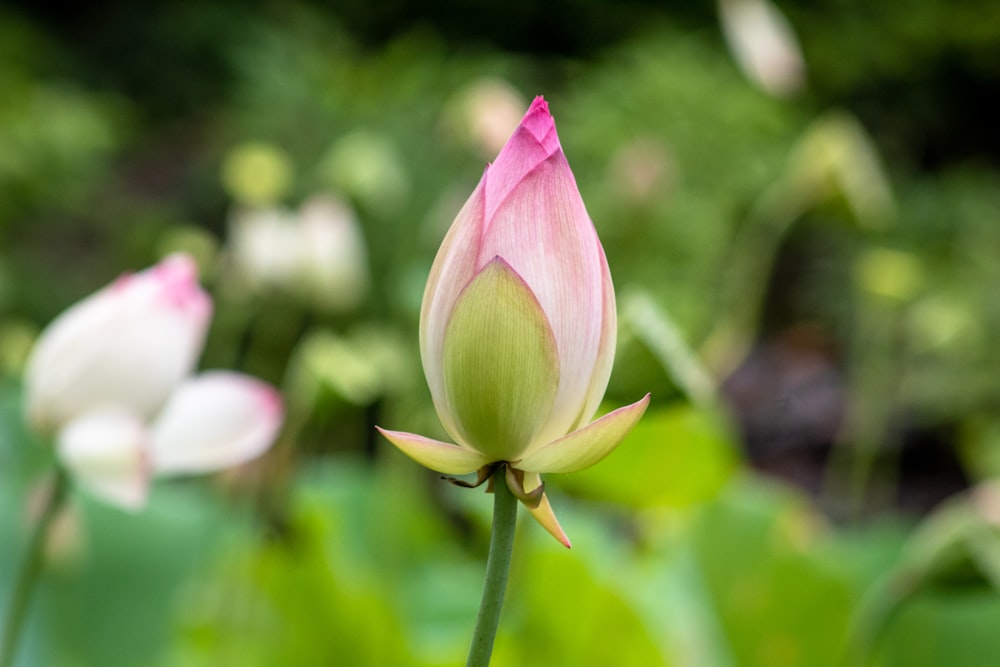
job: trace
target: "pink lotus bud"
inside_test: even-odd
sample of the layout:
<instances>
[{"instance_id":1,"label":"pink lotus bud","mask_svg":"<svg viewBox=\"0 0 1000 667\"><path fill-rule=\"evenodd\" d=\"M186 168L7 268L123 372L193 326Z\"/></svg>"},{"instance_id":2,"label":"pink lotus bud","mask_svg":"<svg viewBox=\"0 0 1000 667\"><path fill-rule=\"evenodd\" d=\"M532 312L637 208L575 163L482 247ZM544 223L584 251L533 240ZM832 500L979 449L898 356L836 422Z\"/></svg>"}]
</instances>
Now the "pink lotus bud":
<instances>
[{"instance_id":1,"label":"pink lotus bud","mask_svg":"<svg viewBox=\"0 0 1000 667\"><path fill-rule=\"evenodd\" d=\"M125 276L64 312L42 333L27 362L26 375L27 410L32 425L45 432L50 432L94 407L111 404L126 407L143 417L149 417L161 406L174 386L193 369L200 352L211 314L211 300L198 284L196 268L192 259L185 255L172 255L151 268L139 273Z\"/></svg>"},{"instance_id":2,"label":"pink lotus bud","mask_svg":"<svg viewBox=\"0 0 1000 667\"><path fill-rule=\"evenodd\" d=\"M558 139L546 101L538 97L456 218L438 253L426 285L420 323L420 347L425 374L441 422L457 446L399 432L382 431L400 449L428 467L450 474L464 474L500 461L508 464L508 481L515 493L525 498L541 485L538 472L572 472L592 465L612 451L642 415L649 396L590 423L604 393L612 367L616 333L615 297L606 258ZM569 546L544 497L531 512L559 539Z\"/></svg>"}]
</instances>

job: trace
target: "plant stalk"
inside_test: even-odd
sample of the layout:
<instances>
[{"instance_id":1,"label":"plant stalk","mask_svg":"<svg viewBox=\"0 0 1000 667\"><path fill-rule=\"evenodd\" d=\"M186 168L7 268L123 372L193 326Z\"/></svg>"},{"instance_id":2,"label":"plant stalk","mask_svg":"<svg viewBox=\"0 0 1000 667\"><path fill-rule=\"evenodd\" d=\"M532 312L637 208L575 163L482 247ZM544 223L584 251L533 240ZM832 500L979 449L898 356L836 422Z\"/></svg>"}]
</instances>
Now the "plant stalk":
<instances>
[{"instance_id":1,"label":"plant stalk","mask_svg":"<svg viewBox=\"0 0 1000 667\"><path fill-rule=\"evenodd\" d=\"M68 483L65 474L60 470L56 474L53 485L50 490L40 517L32 532L22 566L18 573L3 624L3 633L0 638L0 667L13 667L18 644L36 584L44 565L45 547L52 523L58 515L66 496Z\"/></svg>"},{"instance_id":2,"label":"plant stalk","mask_svg":"<svg viewBox=\"0 0 1000 667\"><path fill-rule=\"evenodd\" d=\"M513 546L518 506L517 500L507 486L504 465L499 465L493 474L494 509L491 538L486 568L486 575L481 603L469 652L466 667L488 667L491 657L506 588Z\"/></svg>"}]
</instances>

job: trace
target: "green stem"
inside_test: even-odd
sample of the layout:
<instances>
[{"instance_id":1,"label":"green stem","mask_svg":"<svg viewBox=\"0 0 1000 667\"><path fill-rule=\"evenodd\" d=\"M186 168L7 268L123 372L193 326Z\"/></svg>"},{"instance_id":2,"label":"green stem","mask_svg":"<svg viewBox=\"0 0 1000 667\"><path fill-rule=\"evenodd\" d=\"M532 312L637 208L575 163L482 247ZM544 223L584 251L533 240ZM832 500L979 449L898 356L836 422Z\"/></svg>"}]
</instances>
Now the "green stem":
<instances>
[{"instance_id":1,"label":"green stem","mask_svg":"<svg viewBox=\"0 0 1000 667\"><path fill-rule=\"evenodd\" d=\"M0 667L11 667L14 662L23 624L26 619L34 588L41 572L44 561L44 549L52 523L60 510L66 494L67 480L63 472L58 471L42 513L31 535L24 561L18 574L3 626L3 633L0 637Z\"/></svg>"},{"instance_id":2,"label":"green stem","mask_svg":"<svg viewBox=\"0 0 1000 667\"><path fill-rule=\"evenodd\" d=\"M486 575L481 603L467 661L466 667L488 667L499 622L507 581L513 547L518 502L506 484L505 466L501 465L494 471L493 480L494 507L492 531L486 570Z\"/></svg>"},{"instance_id":3,"label":"green stem","mask_svg":"<svg viewBox=\"0 0 1000 667\"><path fill-rule=\"evenodd\" d=\"M915 593L920 583L914 574L904 571L891 573L886 580L875 583L859 603L855 611L849 630L848 639L842 665L846 667L868 667L875 664L878 650L893 621L904 605Z\"/></svg>"}]
</instances>

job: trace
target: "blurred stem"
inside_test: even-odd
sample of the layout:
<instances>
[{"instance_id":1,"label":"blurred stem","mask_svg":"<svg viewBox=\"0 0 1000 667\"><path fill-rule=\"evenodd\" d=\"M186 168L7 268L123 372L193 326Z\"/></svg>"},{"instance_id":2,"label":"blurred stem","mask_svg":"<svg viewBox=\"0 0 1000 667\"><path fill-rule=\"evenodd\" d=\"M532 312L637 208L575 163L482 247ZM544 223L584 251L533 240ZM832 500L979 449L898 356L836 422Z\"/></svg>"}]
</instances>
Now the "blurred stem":
<instances>
[{"instance_id":1,"label":"blurred stem","mask_svg":"<svg viewBox=\"0 0 1000 667\"><path fill-rule=\"evenodd\" d=\"M45 546L52 523L59 513L66 495L68 483L65 474L59 469L47 498L41 514L30 538L25 558L14 584L14 588L5 618L0 649L0 667L11 667L14 662L22 628L27 615L35 585L41 572L44 561Z\"/></svg>"},{"instance_id":2,"label":"blurred stem","mask_svg":"<svg viewBox=\"0 0 1000 667\"><path fill-rule=\"evenodd\" d=\"M517 501L507 485L504 465L500 465L493 473L494 512L490 545L486 568L486 575L481 603L467 661L466 667L485 667L489 665L504 597L512 554L517 512Z\"/></svg>"},{"instance_id":3,"label":"blurred stem","mask_svg":"<svg viewBox=\"0 0 1000 667\"><path fill-rule=\"evenodd\" d=\"M741 362L751 346L756 335L774 264L783 241L810 203L810 190L795 182L780 180L761 194L752 206L734 240L727 265L720 303L722 316L702 346L701 353L716 377L725 377Z\"/></svg>"},{"instance_id":4,"label":"blurred stem","mask_svg":"<svg viewBox=\"0 0 1000 667\"><path fill-rule=\"evenodd\" d=\"M828 507L854 521L860 521L869 505L876 507L891 500L895 493L895 462L888 454L894 450L885 446L890 435L890 423L899 386L901 369L900 355L904 346L898 331L899 314L893 305L868 296L868 302L862 304L851 362L851 379L848 393L853 399L848 402L844 428L834 444L827 467L823 490ZM873 498L872 491L880 491L879 496Z\"/></svg>"},{"instance_id":5,"label":"blurred stem","mask_svg":"<svg viewBox=\"0 0 1000 667\"><path fill-rule=\"evenodd\" d=\"M875 584L861 600L854 614L842 663L843 667L868 667L874 663L882 640L891 623L903 606L914 594L919 584L919 579L913 573L901 570L890 574L886 579Z\"/></svg>"}]
</instances>

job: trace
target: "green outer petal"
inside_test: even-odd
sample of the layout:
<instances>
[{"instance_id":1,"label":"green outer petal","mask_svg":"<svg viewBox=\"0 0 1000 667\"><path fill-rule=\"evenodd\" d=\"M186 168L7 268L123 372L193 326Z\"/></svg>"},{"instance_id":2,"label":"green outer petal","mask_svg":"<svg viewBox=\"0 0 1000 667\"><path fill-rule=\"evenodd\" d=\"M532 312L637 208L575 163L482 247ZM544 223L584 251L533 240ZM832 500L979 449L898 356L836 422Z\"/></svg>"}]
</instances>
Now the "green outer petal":
<instances>
[{"instance_id":1,"label":"green outer petal","mask_svg":"<svg viewBox=\"0 0 1000 667\"><path fill-rule=\"evenodd\" d=\"M469 474L492 462L478 452L411 433L392 431L376 427L378 431L405 454L422 465L438 472L454 475Z\"/></svg>"},{"instance_id":2,"label":"green outer petal","mask_svg":"<svg viewBox=\"0 0 1000 667\"><path fill-rule=\"evenodd\" d=\"M449 405L462 441L488 456L491 461L514 459L522 453L549 416L559 380L559 363L555 339L546 317L533 293L516 272L499 256L488 263L466 288L455 305L444 339L443 366Z\"/></svg>"},{"instance_id":3,"label":"green outer petal","mask_svg":"<svg viewBox=\"0 0 1000 667\"><path fill-rule=\"evenodd\" d=\"M455 420L448 406L442 362L445 332L455 305L463 290L474 278L482 233L485 178L486 174L459 213L443 241L435 259L426 283L420 317L419 335L422 364L435 407L444 428L453 439L459 441Z\"/></svg>"},{"instance_id":4,"label":"green outer petal","mask_svg":"<svg viewBox=\"0 0 1000 667\"><path fill-rule=\"evenodd\" d=\"M604 416L585 427L569 434L533 452L522 460L515 463L515 467L525 471L562 473L579 471L592 466L613 451L640 419L649 403L649 393L642 400L618 409Z\"/></svg>"},{"instance_id":5,"label":"green outer petal","mask_svg":"<svg viewBox=\"0 0 1000 667\"><path fill-rule=\"evenodd\" d=\"M571 548L571 542L561 527L552 509L547 497L543 492L539 504L534 508L528 508L529 513L554 537L567 548ZM525 472L523 485L525 491L529 493L541 485L540 477L537 473Z\"/></svg>"}]
</instances>

